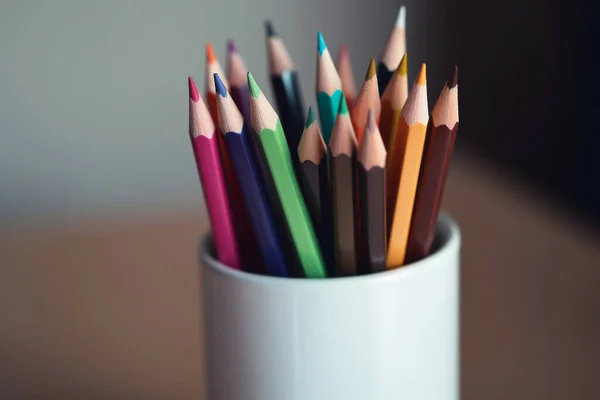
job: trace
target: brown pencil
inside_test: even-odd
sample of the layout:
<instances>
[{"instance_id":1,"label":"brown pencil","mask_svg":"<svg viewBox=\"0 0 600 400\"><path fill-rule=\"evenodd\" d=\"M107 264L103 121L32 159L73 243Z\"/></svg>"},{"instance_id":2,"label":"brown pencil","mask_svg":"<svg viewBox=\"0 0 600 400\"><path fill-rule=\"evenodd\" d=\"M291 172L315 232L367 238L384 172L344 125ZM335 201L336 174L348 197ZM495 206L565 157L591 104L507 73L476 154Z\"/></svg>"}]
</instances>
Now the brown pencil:
<instances>
[{"instance_id":1,"label":"brown pencil","mask_svg":"<svg viewBox=\"0 0 600 400\"><path fill-rule=\"evenodd\" d=\"M349 108L352 109L356 96L356 91L355 80L351 64L348 48L346 44L343 44L340 48L338 57L337 68L342 84L342 90Z\"/></svg>"},{"instance_id":2,"label":"brown pencil","mask_svg":"<svg viewBox=\"0 0 600 400\"><path fill-rule=\"evenodd\" d=\"M378 128L372 110L369 110L367 124L363 140L359 147L357 159L360 215L360 223L361 257L360 262L361 268L365 268L369 272L379 272L386 270L386 253L387 243L385 209L385 173L386 151Z\"/></svg>"},{"instance_id":3,"label":"brown pencil","mask_svg":"<svg viewBox=\"0 0 600 400\"><path fill-rule=\"evenodd\" d=\"M356 216L355 209L356 173L356 153L357 143L345 100L342 96L338 113L333 129L329 144L330 158L330 177L332 192L333 233L336 276L343 276L356 275L357 271L356 228L355 220Z\"/></svg>"},{"instance_id":4,"label":"brown pencil","mask_svg":"<svg viewBox=\"0 0 600 400\"><path fill-rule=\"evenodd\" d=\"M356 98L356 100L352 109L352 121L358 144L361 143L367 121L367 115L369 110L371 109L378 124L381 110L381 103L378 88L376 71L375 60L371 59L362 85Z\"/></svg>"},{"instance_id":5,"label":"brown pencil","mask_svg":"<svg viewBox=\"0 0 600 400\"><path fill-rule=\"evenodd\" d=\"M442 91L432 111L430 128L427 140L426 151L423 157L422 168L411 225L407 249L406 261L411 262L423 258L430 253L434 237L437 219L440 207L459 123L458 98L458 68L454 67L453 71Z\"/></svg>"},{"instance_id":6,"label":"brown pencil","mask_svg":"<svg viewBox=\"0 0 600 400\"><path fill-rule=\"evenodd\" d=\"M327 148L311 107L309 109L304 130L297 151L300 164L299 171L299 180L306 204L312 219L313 225L318 238L328 271L328 276L334 276L333 246L331 236L331 200L327 152Z\"/></svg>"},{"instance_id":7,"label":"brown pencil","mask_svg":"<svg viewBox=\"0 0 600 400\"><path fill-rule=\"evenodd\" d=\"M393 148L390 155L391 159L390 168L400 169L400 176L389 238L387 259L386 261L388 268L395 268L400 266L404 263L409 232L415 197L429 116L427 98L426 75L426 67L424 63L417 79L413 86L401 113L398 129Z\"/></svg>"}]
</instances>

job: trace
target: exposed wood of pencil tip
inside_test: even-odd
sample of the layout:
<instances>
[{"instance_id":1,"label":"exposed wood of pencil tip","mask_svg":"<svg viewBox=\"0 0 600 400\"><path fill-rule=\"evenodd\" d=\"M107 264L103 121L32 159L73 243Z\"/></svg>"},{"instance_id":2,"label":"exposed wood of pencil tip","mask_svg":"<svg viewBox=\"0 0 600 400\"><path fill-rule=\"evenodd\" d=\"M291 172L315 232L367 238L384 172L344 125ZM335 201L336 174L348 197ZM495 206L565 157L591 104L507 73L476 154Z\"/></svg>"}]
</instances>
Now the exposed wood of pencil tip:
<instances>
[{"instance_id":1,"label":"exposed wood of pencil tip","mask_svg":"<svg viewBox=\"0 0 600 400\"><path fill-rule=\"evenodd\" d=\"M342 44L340 48L337 66L338 71L342 84L342 89L346 97L352 99L356 98L356 89L354 75L353 73L348 49L346 44Z\"/></svg>"},{"instance_id":2,"label":"exposed wood of pencil tip","mask_svg":"<svg viewBox=\"0 0 600 400\"><path fill-rule=\"evenodd\" d=\"M342 83L334 63L328 50L321 32L318 32L318 56L316 88L317 92L323 92L331 95L337 90L342 90Z\"/></svg>"},{"instance_id":3,"label":"exposed wood of pencil tip","mask_svg":"<svg viewBox=\"0 0 600 400\"><path fill-rule=\"evenodd\" d=\"M267 43L267 47L270 72L273 75L280 75L289 70L294 70L294 65L292 60L282 39L278 37L270 20L266 20L265 24Z\"/></svg>"},{"instance_id":4,"label":"exposed wood of pencil tip","mask_svg":"<svg viewBox=\"0 0 600 400\"><path fill-rule=\"evenodd\" d=\"M319 125L316 121L312 108L309 107L307 118L302 136L299 143L298 150L299 159L301 163L309 161L317 165L323 160L326 154L327 150Z\"/></svg>"},{"instance_id":5,"label":"exposed wood of pencil tip","mask_svg":"<svg viewBox=\"0 0 600 400\"><path fill-rule=\"evenodd\" d=\"M234 41L231 39L229 39L227 44L228 50L228 75L229 83L231 87L242 87L246 85L246 80L247 68L245 63L238 51Z\"/></svg>"},{"instance_id":6,"label":"exposed wood of pencil tip","mask_svg":"<svg viewBox=\"0 0 600 400\"><path fill-rule=\"evenodd\" d=\"M236 132L238 133L242 131L244 121L241 113L233 101L226 88L221 78L218 74L214 74L214 81L217 94L218 114L218 120L220 129L224 134L228 132Z\"/></svg>"},{"instance_id":7,"label":"exposed wood of pencil tip","mask_svg":"<svg viewBox=\"0 0 600 400\"><path fill-rule=\"evenodd\" d=\"M205 79L205 88L208 93L215 93L216 91L214 79L214 74L218 74L223 84L227 88L229 88L229 83L221 66L215 54L211 43L206 43L206 56Z\"/></svg>"},{"instance_id":8,"label":"exposed wood of pencil tip","mask_svg":"<svg viewBox=\"0 0 600 400\"><path fill-rule=\"evenodd\" d=\"M364 81L361 87L358 95L356 99L353 111L353 115L356 121L360 126L364 126L366 124L367 114L369 110L372 110L376 119L379 118L381 110L381 103L379 93L377 80L375 60L371 59L365 75Z\"/></svg>"},{"instance_id":9,"label":"exposed wood of pencil tip","mask_svg":"<svg viewBox=\"0 0 600 400\"><path fill-rule=\"evenodd\" d=\"M329 147L332 155L336 157L340 155L346 155L350 157L355 153L357 146L356 136L349 116L346 102L343 96L342 98L337 116L329 143Z\"/></svg>"},{"instance_id":10,"label":"exposed wood of pencil tip","mask_svg":"<svg viewBox=\"0 0 600 400\"><path fill-rule=\"evenodd\" d=\"M385 100L390 104L393 110L400 110L404 104L408 95L407 72L407 54L404 54L400 63L394 75L381 96L382 103Z\"/></svg>"},{"instance_id":11,"label":"exposed wood of pencil tip","mask_svg":"<svg viewBox=\"0 0 600 400\"><path fill-rule=\"evenodd\" d=\"M424 125L427 125L429 118L428 104L426 82L426 64L422 64L421 69L417 78L402 109L402 115L407 124L411 126L416 123L420 123Z\"/></svg>"},{"instance_id":12,"label":"exposed wood of pencil tip","mask_svg":"<svg viewBox=\"0 0 600 400\"><path fill-rule=\"evenodd\" d=\"M365 134L358 151L358 162L364 167L365 171L369 171L372 167L379 167L384 168L385 166L387 153L378 127L372 110L369 110Z\"/></svg>"},{"instance_id":13,"label":"exposed wood of pencil tip","mask_svg":"<svg viewBox=\"0 0 600 400\"><path fill-rule=\"evenodd\" d=\"M432 111L431 116L433 125L437 127L438 126L445 125L451 129L455 124L459 122L458 88L458 67L455 66L442 91Z\"/></svg>"},{"instance_id":14,"label":"exposed wood of pencil tip","mask_svg":"<svg viewBox=\"0 0 600 400\"><path fill-rule=\"evenodd\" d=\"M399 10L395 24L389 36L381 57L381 62L391 71L396 69L401 59L402 55L406 52L405 31L406 10L405 6L401 6Z\"/></svg>"},{"instance_id":15,"label":"exposed wood of pencil tip","mask_svg":"<svg viewBox=\"0 0 600 400\"><path fill-rule=\"evenodd\" d=\"M192 77L188 77L188 85L190 101L190 116L189 127L190 133L193 138L204 136L208 138L212 138L215 132L215 126L208 109L200 95Z\"/></svg>"},{"instance_id":16,"label":"exposed wood of pencil tip","mask_svg":"<svg viewBox=\"0 0 600 400\"><path fill-rule=\"evenodd\" d=\"M247 72L247 80L250 93L250 98L249 98L251 114L251 125L256 134L260 134L263 129L269 129L274 130L277 124L279 118L271 104L266 98L250 72Z\"/></svg>"}]
</instances>

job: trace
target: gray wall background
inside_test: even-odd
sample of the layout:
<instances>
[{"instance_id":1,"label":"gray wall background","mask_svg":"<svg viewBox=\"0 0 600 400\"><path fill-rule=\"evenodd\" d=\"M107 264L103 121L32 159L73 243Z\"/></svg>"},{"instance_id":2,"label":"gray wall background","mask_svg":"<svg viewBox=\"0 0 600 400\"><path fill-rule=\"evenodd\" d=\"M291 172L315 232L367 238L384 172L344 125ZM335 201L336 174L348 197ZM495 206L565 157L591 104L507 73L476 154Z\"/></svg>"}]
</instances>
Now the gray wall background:
<instances>
[{"instance_id":1,"label":"gray wall background","mask_svg":"<svg viewBox=\"0 0 600 400\"><path fill-rule=\"evenodd\" d=\"M3 0L0 10L0 224L12 224L41 219L60 220L79 218L95 218L186 207L199 207L202 197L187 136L187 96L186 77L191 74L202 86L204 73L204 43L211 40L221 61L225 65L225 42L228 37L234 38L249 67L266 93L270 95L267 77L263 27L264 18L271 18L297 64L303 86L306 105L314 105L316 31L321 29L334 56L343 40L349 44L356 78L361 79L370 57L378 58L401 3L408 6L408 50L411 81L421 61L428 63L430 102L435 101L451 61L445 63L441 49L449 39L444 27L449 23L439 5L442 0L410 1L383 0L367 2L355 0L276 0L228 1L188 0L168 1Z\"/></svg>"}]
</instances>

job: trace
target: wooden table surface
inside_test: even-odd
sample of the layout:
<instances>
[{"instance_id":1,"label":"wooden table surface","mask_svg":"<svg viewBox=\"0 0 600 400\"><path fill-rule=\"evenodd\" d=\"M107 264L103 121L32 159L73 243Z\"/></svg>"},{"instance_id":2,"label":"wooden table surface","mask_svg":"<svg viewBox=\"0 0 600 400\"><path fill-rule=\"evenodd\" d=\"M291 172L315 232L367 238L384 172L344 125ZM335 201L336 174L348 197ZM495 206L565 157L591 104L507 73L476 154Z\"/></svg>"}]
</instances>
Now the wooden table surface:
<instances>
[{"instance_id":1,"label":"wooden table surface","mask_svg":"<svg viewBox=\"0 0 600 400\"><path fill-rule=\"evenodd\" d=\"M208 226L201 209L134 221L110 221L54 227L0 230L0 394L2 398L88 399L203 399L203 360L198 270L195 258L198 239ZM446 190L444 209L456 218L463 232L462 320L462 398L471 400L518 399L600 399L600 387L595 380L600 370L600 294L600 239L549 207L538 202L535 195L506 183L479 163L455 160Z\"/></svg>"}]
</instances>

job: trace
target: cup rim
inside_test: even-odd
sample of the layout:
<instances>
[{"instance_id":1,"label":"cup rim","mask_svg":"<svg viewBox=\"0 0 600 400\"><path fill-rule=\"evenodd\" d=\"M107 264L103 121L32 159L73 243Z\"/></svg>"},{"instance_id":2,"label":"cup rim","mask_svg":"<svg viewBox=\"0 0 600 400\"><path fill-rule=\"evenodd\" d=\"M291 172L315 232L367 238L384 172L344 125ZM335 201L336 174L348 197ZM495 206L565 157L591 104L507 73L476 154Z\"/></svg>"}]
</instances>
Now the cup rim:
<instances>
[{"instance_id":1,"label":"cup rim","mask_svg":"<svg viewBox=\"0 0 600 400\"><path fill-rule=\"evenodd\" d=\"M438 248L426 258L406 265L399 268L363 275L340 277L331 277L314 279L281 277L256 274L228 267L214 258L211 251L212 235L210 231L203 235L199 245L198 256L202 269L209 269L221 275L247 283L282 286L311 285L315 286L322 285L340 285L362 281L366 283L368 281L373 282L384 280L408 277L415 272L430 266L436 265L436 261L445 257L460 245L461 237L460 229L454 219L444 212L440 212L436 228L436 234L441 242Z\"/></svg>"}]
</instances>

